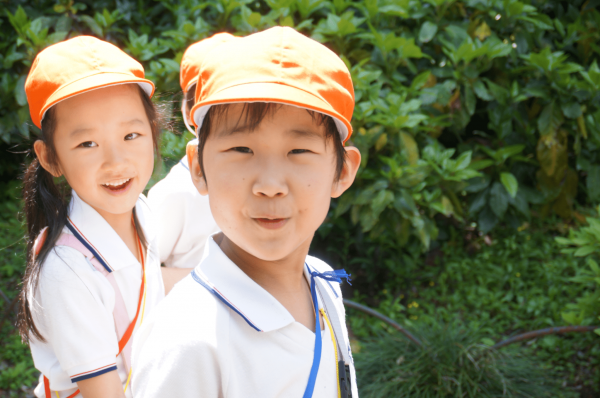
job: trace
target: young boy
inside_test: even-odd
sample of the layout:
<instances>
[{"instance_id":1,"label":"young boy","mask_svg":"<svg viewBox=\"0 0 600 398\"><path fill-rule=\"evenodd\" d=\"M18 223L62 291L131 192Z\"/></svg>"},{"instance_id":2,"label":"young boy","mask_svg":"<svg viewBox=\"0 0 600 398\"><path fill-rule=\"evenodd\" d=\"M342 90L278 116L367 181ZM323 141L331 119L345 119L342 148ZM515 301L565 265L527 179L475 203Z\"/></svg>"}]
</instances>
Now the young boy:
<instances>
[{"instance_id":1,"label":"young boy","mask_svg":"<svg viewBox=\"0 0 600 398\"><path fill-rule=\"evenodd\" d=\"M135 397L224 397L228 398L267 397L358 397L354 367L350 351L339 282L346 272L332 270L327 264L307 255L314 233L326 217L332 197L339 197L353 182L361 160L357 148L342 146L350 135L354 98L350 74L344 63L330 50L290 28L275 27L266 31L224 43L211 51L201 63L196 103L191 112L198 131L198 148L188 147L192 160L190 173L195 186L202 195L209 195L211 211L222 232L209 238L202 260L190 275L180 282L145 322L134 343L132 387Z\"/></svg>"},{"instance_id":2,"label":"young boy","mask_svg":"<svg viewBox=\"0 0 600 398\"><path fill-rule=\"evenodd\" d=\"M211 214L207 196L200 195L191 180L189 170L187 155L170 170L169 174L149 191L148 200L156 221L159 246L160 260L166 267L183 270L163 273L163 277L167 293L178 280L189 270L197 265L202 257L206 241L209 236L219 230ZM184 94L181 109L185 125L192 134L196 132L189 126L192 122L189 116L191 108L194 104L198 73L198 67L205 54L216 46L236 38L228 33L220 33L191 45L185 52L181 61L180 84ZM197 140L193 140L187 144L197 146Z\"/></svg>"}]
</instances>

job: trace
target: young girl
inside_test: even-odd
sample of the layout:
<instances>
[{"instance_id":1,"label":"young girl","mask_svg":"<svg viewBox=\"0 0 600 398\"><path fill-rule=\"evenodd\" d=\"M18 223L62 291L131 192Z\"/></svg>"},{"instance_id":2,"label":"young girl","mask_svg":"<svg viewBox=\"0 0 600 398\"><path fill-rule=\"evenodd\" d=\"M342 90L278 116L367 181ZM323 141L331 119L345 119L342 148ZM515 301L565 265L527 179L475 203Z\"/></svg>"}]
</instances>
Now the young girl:
<instances>
[{"instance_id":1,"label":"young girl","mask_svg":"<svg viewBox=\"0 0 600 398\"><path fill-rule=\"evenodd\" d=\"M52 46L40 52L34 61L25 86L33 122L41 129L41 138L34 143L35 158L26 171L23 190L28 230L28 260L21 296L19 326L22 337L28 339L36 368L43 373L34 394L38 397L131 397L128 387L132 337L149 312L165 296L159 260L149 222L149 210L141 194L152 174L159 131L156 111L150 99L155 86L144 78L144 67L113 45L92 37L80 36ZM64 177L71 189L71 198L68 202L56 180Z\"/></svg>"}]
</instances>

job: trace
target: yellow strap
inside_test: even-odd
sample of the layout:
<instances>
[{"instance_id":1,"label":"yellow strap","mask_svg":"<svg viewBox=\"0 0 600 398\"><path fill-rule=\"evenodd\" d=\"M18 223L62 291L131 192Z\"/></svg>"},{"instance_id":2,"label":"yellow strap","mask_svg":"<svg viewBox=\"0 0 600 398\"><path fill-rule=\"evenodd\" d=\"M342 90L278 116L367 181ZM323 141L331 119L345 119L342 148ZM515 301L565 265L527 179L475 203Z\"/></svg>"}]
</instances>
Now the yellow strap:
<instances>
[{"instance_id":1,"label":"yellow strap","mask_svg":"<svg viewBox=\"0 0 600 398\"><path fill-rule=\"evenodd\" d=\"M57 397L58 398L60 398L58 391L55 391L55 393Z\"/></svg>"},{"instance_id":2,"label":"yellow strap","mask_svg":"<svg viewBox=\"0 0 600 398\"><path fill-rule=\"evenodd\" d=\"M321 307L320 311L327 324L330 331L331 336L334 348L335 356L335 365L337 380L338 394L338 398L341 398L341 391L339 375L338 360L338 353L336 341L333 329L331 324L327 316L325 311Z\"/></svg>"}]
</instances>

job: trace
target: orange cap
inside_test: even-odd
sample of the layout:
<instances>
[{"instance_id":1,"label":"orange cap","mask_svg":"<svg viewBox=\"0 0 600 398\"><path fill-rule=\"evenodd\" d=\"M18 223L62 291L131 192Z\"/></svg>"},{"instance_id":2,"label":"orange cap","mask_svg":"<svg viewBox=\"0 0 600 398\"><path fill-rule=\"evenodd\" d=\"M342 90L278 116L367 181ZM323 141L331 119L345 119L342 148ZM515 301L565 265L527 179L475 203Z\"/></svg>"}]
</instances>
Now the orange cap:
<instances>
[{"instance_id":1,"label":"orange cap","mask_svg":"<svg viewBox=\"0 0 600 398\"><path fill-rule=\"evenodd\" d=\"M202 62L199 78L201 84L196 91L196 103L191 111L193 121L196 127L200 126L211 105L244 102L273 102L297 106L326 114L333 117L343 142L347 141L352 132L351 119L354 107L354 93L350 72L342 60L334 53L323 45L307 37L288 27L274 27L268 30L224 43L212 50Z\"/></svg>"},{"instance_id":2,"label":"orange cap","mask_svg":"<svg viewBox=\"0 0 600 398\"><path fill-rule=\"evenodd\" d=\"M200 68L200 64L204 59L205 55L212 49L218 45L236 38L237 37L225 32L218 33L209 38L204 39L189 46L184 53L182 58L180 72L180 84L184 93L188 91L193 84L196 84Z\"/></svg>"},{"instance_id":3,"label":"orange cap","mask_svg":"<svg viewBox=\"0 0 600 398\"><path fill-rule=\"evenodd\" d=\"M150 97L154 91L154 83L144 78L144 70L141 64L114 45L90 36L80 36L53 45L40 52L36 57L26 80L25 89L29 105L31 117L35 125L41 128L41 122L45 113L50 107L63 100L81 93L108 86L127 83L138 83Z\"/></svg>"}]
</instances>

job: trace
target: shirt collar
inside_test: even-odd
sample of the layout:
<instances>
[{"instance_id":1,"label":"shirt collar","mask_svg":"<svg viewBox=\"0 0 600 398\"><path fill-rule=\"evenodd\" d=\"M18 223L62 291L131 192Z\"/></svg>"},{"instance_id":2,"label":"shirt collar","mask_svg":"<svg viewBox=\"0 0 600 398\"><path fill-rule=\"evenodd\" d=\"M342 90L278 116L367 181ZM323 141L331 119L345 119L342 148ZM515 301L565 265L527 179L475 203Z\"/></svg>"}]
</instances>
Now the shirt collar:
<instances>
[{"instance_id":1,"label":"shirt collar","mask_svg":"<svg viewBox=\"0 0 600 398\"><path fill-rule=\"evenodd\" d=\"M268 332L282 328L294 322L294 319L286 308L268 292L249 277L225 255L219 246L214 240L212 235L207 242L202 261L196 268L193 275L194 279L220 298L223 302L245 319L255 329L264 332Z\"/></svg>"},{"instance_id":2,"label":"shirt collar","mask_svg":"<svg viewBox=\"0 0 600 398\"><path fill-rule=\"evenodd\" d=\"M111 269L118 270L131 265L139 264L139 262L120 237L102 216L88 204L81 199L73 189L71 201L69 207L69 217L72 223L84 237L96 250L100 254ZM136 202L136 214L138 214L138 219L147 238L146 230L144 227L146 217L140 215L144 211L138 211L141 199Z\"/></svg>"}]
</instances>

